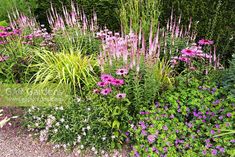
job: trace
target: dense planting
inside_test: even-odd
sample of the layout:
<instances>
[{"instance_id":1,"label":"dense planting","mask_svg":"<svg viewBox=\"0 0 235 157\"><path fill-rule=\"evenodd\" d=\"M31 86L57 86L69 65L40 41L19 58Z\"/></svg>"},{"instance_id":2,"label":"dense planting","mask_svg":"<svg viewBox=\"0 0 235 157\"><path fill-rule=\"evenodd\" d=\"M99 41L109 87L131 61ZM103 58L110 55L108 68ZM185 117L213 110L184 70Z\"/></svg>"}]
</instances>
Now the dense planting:
<instances>
[{"instance_id":1,"label":"dense planting","mask_svg":"<svg viewBox=\"0 0 235 157\"><path fill-rule=\"evenodd\" d=\"M99 18L94 10L88 17L74 2L69 9L65 6L58 10L52 6L48 11L47 17L49 30L44 26L38 23L34 17L29 17L17 11L9 16L9 26L0 26L0 83L6 85L10 84L17 85L26 85L30 88L34 84L39 91L56 84L55 91L62 88L65 93L59 97L63 99L67 93L71 99L60 104L55 102L40 106L40 102L35 101L30 107L25 107L25 112L23 124L28 131L33 134L43 142L52 142L55 149L60 148L74 150L81 154L88 152L90 156L107 156L112 152L116 157L123 151L122 156L149 157L183 156L187 157L208 156L234 156L235 141L234 136L235 97L234 90L234 58L230 63L230 68L225 69L223 57L218 53L216 42L211 39L213 34L198 40L196 28L192 19L187 22L180 22L184 19L182 16L176 17L173 10L165 25L159 22L161 10L160 1L139 2L135 0L121 2L121 19L122 31L114 32L105 27L99 28ZM4 117L0 123L0 127L10 120ZM49 93L43 93L46 98L53 98Z\"/></svg>"}]
</instances>

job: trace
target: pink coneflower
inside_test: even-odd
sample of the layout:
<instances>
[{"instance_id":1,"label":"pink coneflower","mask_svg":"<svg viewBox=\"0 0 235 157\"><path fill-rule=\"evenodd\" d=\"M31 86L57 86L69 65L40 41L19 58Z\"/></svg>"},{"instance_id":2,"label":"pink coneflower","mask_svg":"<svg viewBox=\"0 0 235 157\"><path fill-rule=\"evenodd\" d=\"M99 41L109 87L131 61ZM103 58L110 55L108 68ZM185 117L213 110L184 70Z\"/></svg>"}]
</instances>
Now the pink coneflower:
<instances>
[{"instance_id":1,"label":"pink coneflower","mask_svg":"<svg viewBox=\"0 0 235 157\"><path fill-rule=\"evenodd\" d=\"M107 74L103 74L101 75L101 79L104 83L105 82L109 80L114 79L111 75Z\"/></svg>"},{"instance_id":2,"label":"pink coneflower","mask_svg":"<svg viewBox=\"0 0 235 157\"><path fill-rule=\"evenodd\" d=\"M109 83L105 82L99 82L96 84L100 87L104 87Z\"/></svg>"},{"instance_id":3,"label":"pink coneflower","mask_svg":"<svg viewBox=\"0 0 235 157\"><path fill-rule=\"evenodd\" d=\"M184 57L179 57L178 59L181 61L188 63L190 60L190 58Z\"/></svg>"},{"instance_id":4,"label":"pink coneflower","mask_svg":"<svg viewBox=\"0 0 235 157\"><path fill-rule=\"evenodd\" d=\"M201 45L212 45L214 42L211 40L202 39L200 40L199 40L198 44Z\"/></svg>"},{"instance_id":5,"label":"pink coneflower","mask_svg":"<svg viewBox=\"0 0 235 157\"><path fill-rule=\"evenodd\" d=\"M123 68L121 69L117 69L116 74L119 75L124 75L128 74L128 70Z\"/></svg>"},{"instance_id":6,"label":"pink coneflower","mask_svg":"<svg viewBox=\"0 0 235 157\"><path fill-rule=\"evenodd\" d=\"M181 52L182 54L186 56L191 56L189 57L194 56L196 55L196 51L191 49L183 49Z\"/></svg>"},{"instance_id":7,"label":"pink coneflower","mask_svg":"<svg viewBox=\"0 0 235 157\"><path fill-rule=\"evenodd\" d=\"M107 95L112 92L112 89L110 88L104 88L106 89L102 89L100 93L103 95Z\"/></svg>"},{"instance_id":8,"label":"pink coneflower","mask_svg":"<svg viewBox=\"0 0 235 157\"><path fill-rule=\"evenodd\" d=\"M116 79L112 80L111 84L115 86L120 86L124 84L124 80L122 79Z\"/></svg>"},{"instance_id":9,"label":"pink coneflower","mask_svg":"<svg viewBox=\"0 0 235 157\"><path fill-rule=\"evenodd\" d=\"M117 99L124 99L126 96L126 94L124 93L118 93L116 96Z\"/></svg>"},{"instance_id":10,"label":"pink coneflower","mask_svg":"<svg viewBox=\"0 0 235 157\"><path fill-rule=\"evenodd\" d=\"M99 89L95 89L94 88L93 93L97 94L101 92L100 91Z\"/></svg>"},{"instance_id":11,"label":"pink coneflower","mask_svg":"<svg viewBox=\"0 0 235 157\"><path fill-rule=\"evenodd\" d=\"M0 62L2 62L6 61L9 57L9 56L0 55Z\"/></svg>"}]
</instances>

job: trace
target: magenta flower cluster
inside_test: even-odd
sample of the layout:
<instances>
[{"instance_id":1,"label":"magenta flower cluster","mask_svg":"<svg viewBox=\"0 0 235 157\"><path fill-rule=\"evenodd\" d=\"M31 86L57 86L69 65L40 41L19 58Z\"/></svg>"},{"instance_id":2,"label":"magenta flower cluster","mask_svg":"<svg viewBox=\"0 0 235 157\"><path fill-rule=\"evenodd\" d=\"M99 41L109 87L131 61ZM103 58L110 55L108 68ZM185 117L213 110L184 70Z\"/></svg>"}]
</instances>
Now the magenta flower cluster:
<instances>
[{"instance_id":1,"label":"magenta flower cluster","mask_svg":"<svg viewBox=\"0 0 235 157\"><path fill-rule=\"evenodd\" d=\"M118 89L119 87L123 86L125 82L124 79L122 79L116 78L109 74L102 74L100 78L102 80L98 82L97 81L97 86L101 87L99 89L97 88L93 90L93 93L100 94L105 96L110 94L112 91L112 89L113 87ZM120 69L117 69L116 74L117 75L124 77L124 75L126 75L128 74L128 70L124 68ZM126 94L124 93L120 93L120 92L116 94L116 98L118 99L122 99L126 97Z\"/></svg>"}]
</instances>

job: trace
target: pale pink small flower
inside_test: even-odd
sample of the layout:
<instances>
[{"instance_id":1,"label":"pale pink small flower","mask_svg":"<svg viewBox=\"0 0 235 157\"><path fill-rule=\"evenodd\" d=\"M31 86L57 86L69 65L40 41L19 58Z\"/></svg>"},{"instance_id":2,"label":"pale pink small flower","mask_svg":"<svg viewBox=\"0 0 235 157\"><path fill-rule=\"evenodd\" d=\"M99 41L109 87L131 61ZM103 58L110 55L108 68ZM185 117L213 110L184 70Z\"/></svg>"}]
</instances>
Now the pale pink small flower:
<instances>
[{"instance_id":1,"label":"pale pink small flower","mask_svg":"<svg viewBox=\"0 0 235 157\"><path fill-rule=\"evenodd\" d=\"M199 40L198 44L201 45L212 45L214 42L211 40L202 39L200 40Z\"/></svg>"},{"instance_id":2,"label":"pale pink small flower","mask_svg":"<svg viewBox=\"0 0 235 157\"><path fill-rule=\"evenodd\" d=\"M104 88L106 89L102 89L100 93L103 95L107 95L112 92L112 89L110 88Z\"/></svg>"},{"instance_id":3,"label":"pale pink small flower","mask_svg":"<svg viewBox=\"0 0 235 157\"><path fill-rule=\"evenodd\" d=\"M119 75L124 75L128 74L128 70L123 68L121 69L117 69L116 74Z\"/></svg>"},{"instance_id":4,"label":"pale pink small flower","mask_svg":"<svg viewBox=\"0 0 235 157\"><path fill-rule=\"evenodd\" d=\"M116 96L117 99L124 99L126 96L126 94L124 93L118 93Z\"/></svg>"}]
</instances>

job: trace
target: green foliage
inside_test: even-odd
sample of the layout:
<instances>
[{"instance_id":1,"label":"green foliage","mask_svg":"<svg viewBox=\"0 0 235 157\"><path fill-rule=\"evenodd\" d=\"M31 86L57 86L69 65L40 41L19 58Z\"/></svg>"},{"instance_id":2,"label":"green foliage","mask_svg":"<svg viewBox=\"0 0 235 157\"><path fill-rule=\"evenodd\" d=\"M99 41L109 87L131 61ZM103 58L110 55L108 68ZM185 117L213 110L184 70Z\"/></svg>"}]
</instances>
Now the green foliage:
<instances>
[{"instance_id":1,"label":"green foliage","mask_svg":"<svg viewBox=\"0 0 235 157\"><path fill-rule=\"evenodd\" d=\"M32 70L36 72L34 76L30 79L36 83L40 83L44 84L51 83L66 84L70 86L76 94L76 89L79 88L79 94L84 86L87 88L96 80L95 77L95 71L94 71L97 65L97 64L93 57L91 55L90 57L82 55L80 51L70 51L64 50L61 52L54 53L50 51L44 50L38 50L35 54L34 61L35 62L28 66Z\"/></svg>"},{"instance_id":2,"label":"green foliage","mask_svg":"<svg viewBox=\"0 0 235 157\"><path fill-rule=\"evenodd\" d=\"M16 8L20 11L25 13L26 14L30 14L30 9L33 10L35 9L37 5L37 1L35 0L1 0L0 11L0 21L3 20L8 20L8 13L12 14L12 10L15 10Z\"/></svg>"},{"instance_id":3,"label":"green foliage","mask_svg":"<svg viewBox=\"0 0 235 157\"><path fill-rule=\"evenodd\" d=\"M230 62L230 66L225 73L223 77L223 84L224 86L228 91L230 93L235 97L235 55L233 55L233 57L231 61Z\"/></svg>"},{"instance_id":4,"label":"green foliage","mask_svg":"<svg viewBox=\"0 0 235 157\"><path fill-rule=\"evenodd\" d=\"M132 127L131 136L135 142L133 144L133 148L132 155L138 156L154 156L167 155L175 157L180 156L203 156L203 150L208 156L212 156L212 152L216 149L216 154L222 156L230 156L234 146L232 142L233 138L233 134L229 134L220 138L214 137L215 135L220 133L220 129L234 130L233 120L234 122L234 106L235 98L229 95L225 96L226 92L223 88L217 88L214 83L206 82L203 85L198 79L192 78L188 80L184 77L177 78L178 83L174 89L166 91L159 98L159 100L151 110L144 110L139 114L140 119L139 123Z\"/></svg>"},{"instance_id":5,"label":"green foliage","mask_svg":"<svg viewBox=\"0 0 235 157\"><path fill-rule=\"evenodd\" d=\"M8 23L4 20L2 21L0 21L0 26L4 26L4 27L8 26Z\"/></svg>"},{"instance_id":6,"label":"green foliage","mask_svg":"<svg viewBox=\"0 0 235 157\"><path fill-rule=\"evenodd\" d=\"M130 28L135 32L140 32L138 31L142 30L145 36L148 37L150 33L150 26L152 26L153 32L151 33L156 33L158 24L158 17L160 16L161 2L160 0L148 0L144 1L134 0L121 0L120 3L120 19L122 27L124 33L127 34L130 32Z\"/></svg>"}]
</instances>

